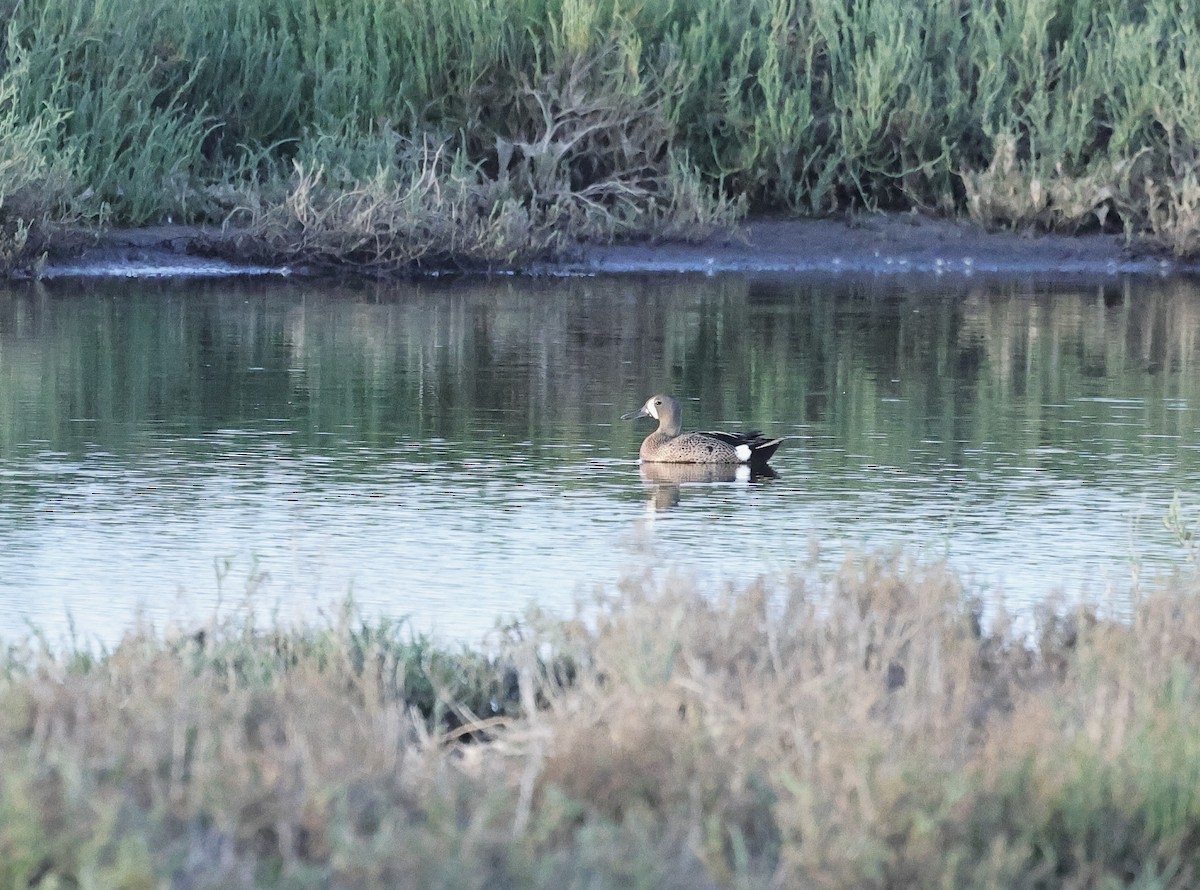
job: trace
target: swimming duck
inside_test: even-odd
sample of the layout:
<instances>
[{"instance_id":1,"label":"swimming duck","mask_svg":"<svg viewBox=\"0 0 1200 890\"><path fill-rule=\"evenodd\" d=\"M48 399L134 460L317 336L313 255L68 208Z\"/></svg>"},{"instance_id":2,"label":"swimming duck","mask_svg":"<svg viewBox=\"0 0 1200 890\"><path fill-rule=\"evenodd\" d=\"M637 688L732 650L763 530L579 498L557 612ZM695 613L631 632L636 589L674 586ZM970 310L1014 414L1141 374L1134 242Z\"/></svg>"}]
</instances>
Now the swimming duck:
<instances>
[{"instance_id":1,"label":"swimming duck","mask_svg":"<svg viewBox=\"0 0 1200 890\"><path fill-rule=\"evenodd\" d=\"M781 443L782 437L768 440L758 431L741 433L709 432L681 433L681 406L676 398L661 394L650 397L640 410L621 415L623 420L651 417L659 421L658 429L644 440L639 451L642 462L712 464L746 464L763 467Z\"/></svg>"}]
</instances>

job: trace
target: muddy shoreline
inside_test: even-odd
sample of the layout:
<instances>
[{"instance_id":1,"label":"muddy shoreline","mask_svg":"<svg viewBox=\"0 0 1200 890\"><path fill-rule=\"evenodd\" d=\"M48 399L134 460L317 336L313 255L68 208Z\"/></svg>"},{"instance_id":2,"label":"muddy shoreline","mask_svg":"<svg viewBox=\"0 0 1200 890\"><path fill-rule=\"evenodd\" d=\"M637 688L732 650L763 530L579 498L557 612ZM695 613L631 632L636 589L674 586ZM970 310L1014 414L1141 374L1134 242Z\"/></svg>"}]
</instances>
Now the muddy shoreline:
<instances>
[{"instance_id":1,"label":"muddy shoreline","mask_svg":"<svg viewBox=\"0 0 1200 890\"><path fill-rule=\"evenodd\" d=\"M504 271L530 274L691 273L897 275L910 274L1104 276L1116 274L1200 275L1200 262L1174 259L1111 234L1055 235L986 231L972 223L929 219L911 213L800 220L757 219L698 243L631 243L586 247L567 260ZM317 274L304 266L249 264L238 260L238 233L212 228L173 225L136 229L112 229L75 255L49 260L35 275L40 278L281 276Z\"/></svg>"}]
</instances>

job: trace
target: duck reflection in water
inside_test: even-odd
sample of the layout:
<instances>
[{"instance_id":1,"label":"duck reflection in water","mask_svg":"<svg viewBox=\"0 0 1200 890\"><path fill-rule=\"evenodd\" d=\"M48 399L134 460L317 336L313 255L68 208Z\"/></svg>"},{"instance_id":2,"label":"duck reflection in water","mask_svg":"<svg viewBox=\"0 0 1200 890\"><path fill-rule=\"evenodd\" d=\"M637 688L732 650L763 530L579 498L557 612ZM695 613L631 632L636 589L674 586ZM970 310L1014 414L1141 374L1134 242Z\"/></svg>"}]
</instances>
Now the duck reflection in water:
<instances>
[{"instance_id":1,"label":"duck reflection in water","mask_svg":"<svg viewBox=\"0 0 1200 890\"><path fill-rule=\"evenodd\" d=\"M650 504L656 512L666 511L678 506L681 496L681 487L686 484L757 483L779 478L779 474L767 465L753 466L746 464L680 464L645 462L639 468L642 481L652 494Z\"/></svg>"}]
</instances>

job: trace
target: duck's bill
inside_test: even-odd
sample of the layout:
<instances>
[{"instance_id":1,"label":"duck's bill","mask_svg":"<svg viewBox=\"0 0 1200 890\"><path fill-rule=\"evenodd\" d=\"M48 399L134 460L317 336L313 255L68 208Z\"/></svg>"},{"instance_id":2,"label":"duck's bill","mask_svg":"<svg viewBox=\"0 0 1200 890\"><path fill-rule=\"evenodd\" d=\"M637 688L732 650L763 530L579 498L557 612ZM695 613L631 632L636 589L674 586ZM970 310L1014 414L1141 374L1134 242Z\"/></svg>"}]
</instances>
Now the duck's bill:
<instances>
[{"instance_id":1,"label":"duck's bill","mask_svg":"<svg viewBox=\"0 0 1200 890\"><path fill-rule=\"evenodd\" d=\"M628 421L642 417L646 417L651 416L644 406L641 409L623 414L620 419Z\"/></svg>"}]
</instances>

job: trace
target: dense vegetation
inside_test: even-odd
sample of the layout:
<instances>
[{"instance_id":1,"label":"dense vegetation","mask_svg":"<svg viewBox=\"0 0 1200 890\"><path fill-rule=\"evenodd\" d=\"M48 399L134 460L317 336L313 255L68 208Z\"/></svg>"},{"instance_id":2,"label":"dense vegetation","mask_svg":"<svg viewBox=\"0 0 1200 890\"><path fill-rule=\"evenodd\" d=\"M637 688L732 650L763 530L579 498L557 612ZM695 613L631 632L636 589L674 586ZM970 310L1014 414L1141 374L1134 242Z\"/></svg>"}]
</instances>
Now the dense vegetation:
<instances>
[{"instance_id":1,"label":"dense vegetation","mask_svg":"<svg viewBox=\"0 0 1200 890\"><path fill-rule=\"evenodd\" d=\"M1190 68L1200 41L1200 4L1192 0L943 0L915 5L894 0L361 0L0 0L0 20L8 21L0 78L0 196L6 264L37 253L63 227L181 222L229 223L246 236L224 246L263 256L349 263L382 269L451 262L503 264L566 249L578 239L638 234L685 237L733 220L748 209L819 213L848 208L910 208L969 215L986 223L1071 230L1100 226L1141 234L1182 255L1200 250L1200 80Z\"/></svg>"},{"instance_id":2,"label":"dense vegetation","mask_svg":"<svg viewBox=\"0 0 1200 890\"><path fill-rule=\"evenodd\" d=\"M1002 615L981 616L954 580L935 569L864 558L825 582L753 588L712 601L680 589L631 587L578 622L532 617L488 654L442 651L386 622L364 622L348 610L326 627L255 629L248 617L183 635L135 631L102 656L32 643L10 648L0 665L0 887L800 887L1195 887L1200 865L1200 604L1192 584L1138 598L1130 615L1111 620L1088 610L1045 610L1028 635L1014 632Z\"/></svg>"}]
</instances>

